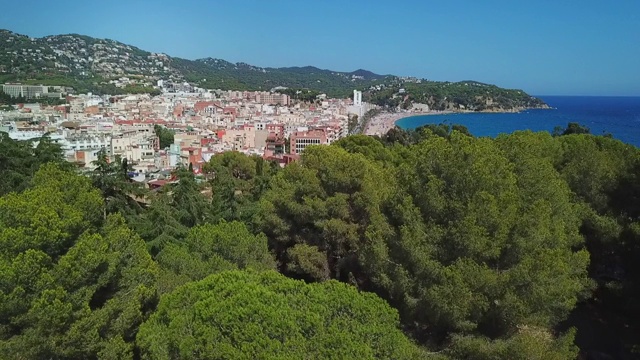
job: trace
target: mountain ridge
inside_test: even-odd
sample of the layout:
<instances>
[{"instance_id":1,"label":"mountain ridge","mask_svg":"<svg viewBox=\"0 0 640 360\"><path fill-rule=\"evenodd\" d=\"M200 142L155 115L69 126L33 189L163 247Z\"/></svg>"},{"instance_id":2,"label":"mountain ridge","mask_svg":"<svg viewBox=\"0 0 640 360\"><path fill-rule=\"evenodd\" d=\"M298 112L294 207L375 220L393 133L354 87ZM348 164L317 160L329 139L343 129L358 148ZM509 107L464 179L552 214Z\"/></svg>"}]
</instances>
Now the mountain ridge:
<instances>
[{"instance_id":1,"label":"mountain ridge","mask_svg":"<svg viewBox=\"0 0 640 360\"><path fill-rule=\"evenodd\" d=\"M192 60L149 51L111 39L102 39L74 33L33 38L0 28L0 82L38 83L45 85L61 85L73 87L79 92L107 93L116 94L126 91L113 85L113 80L125 77L135 78L139 91L151 91L159 79L175 82L187 82L199 87L226 90L257 90L268 91L275 88L307 89L333 97L346 97L351 95L354 89L362 90L365 100L387 107L407 107L416 102L425 103L434 109L449 110L510 111L523 108L542 107L544 103L520 90L509 90L471 80L463 82L438 82L410 77L377 74L361 68L350 72L334 71L313 66L261 67L242 62L233 63L222 59L211 57Z\"/></svg>"}]
</instances>

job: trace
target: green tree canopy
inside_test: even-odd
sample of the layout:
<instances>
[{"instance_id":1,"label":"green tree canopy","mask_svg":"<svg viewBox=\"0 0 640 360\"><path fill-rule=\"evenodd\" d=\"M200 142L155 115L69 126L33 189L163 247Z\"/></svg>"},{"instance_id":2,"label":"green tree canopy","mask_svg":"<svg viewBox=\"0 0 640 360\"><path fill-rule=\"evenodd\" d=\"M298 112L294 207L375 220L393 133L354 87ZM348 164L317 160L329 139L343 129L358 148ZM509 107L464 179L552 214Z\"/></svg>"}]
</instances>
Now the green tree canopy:
<instances>
[{"instance_id":1,"label":"green tree canopy","mask_svg":"<svg viewBox=\"0 0 640 360\"><path fill-rule=\"evenodd\" d=\"M132 181L128 175L128 173L131 168L128 164L127 159L123 159L117 155L112 161L104 148L97 153L97 159L92 163L95 167L91 174L93 186L97 188L101 191L105 205L105 213L111 213L122 212L126 214L130 214L140 212L142 208L135 199L136 197L143 198L146 194L145 189L139 184Z\"/></svg>"},{"instance_id":2,"label":"green tree canopy","mask_svg":"<svg viewBox=\"0 0 640 360\"><path fill-rule=\"evenodd\" d=\"M475 138L456 125L439 124L412 130L395 129L384 137L350 136L330 146L309 146L300 160L282 169L276 164L235 152L216 155L205 166L202 178L182 167L175 172L177 178L158 191L145 192L128 179L129 163L100 154L95 170L83 176L75 175L54 141L20 142L0 136L0 359L121 358L409 358L429 356L460 359L576 359L575 340L585 358L594 350L618 358L633 358L640 334L640 150L611 138L581 133L561 135L521 131L492 138ZM415 341L438 352L423 354L398 331L399 325ZM161 295L164 304L140 334L138 328L155 311Z\"/></svg>"},{"instance_id":3,"label":"green tree canopy","mask_svg":"<svg viewBox=\"0 0 640 360\"><path fill-rule=\"evenodd\" d=\"M190 281L200 280L211 274L225 270L252 268L258 270L275 269L275 262L268 250L266 237L262 234L256 236L250 233L245 225L239 222L223 222L216 225L206 224L192 228L183 241L167 244L158 255L157 259L161 269L161 292L167 292Z\"/></svg>"},{"instance_id":4,"label":"green tree canopy","mask_svg":"<svg viewBox=\"0 0 640 360\"><path fill-rule=\"evenodd\" d=\"M214 155L204 167L204 171L211 179L210 183L212 188L213 196L212 202L214 217L214 221L223 220L230 221L239 220L251 226L257 207L257 202L268 187L269 179L279 170L279 166L273 162L268 162L257 156L248 156L239 152L232 151Z\"/></svg>"},{"instance_id":5,"label":"green tree canopy","mask_svg":"<svg viewBox=\"0 0 640 360\"><path fill-rule=\"evenodd\" d=\"M159 139L160 144L160 148L163 149L167 148L174 143L174 132L160 125L154 125L154 131L156 135Z\"/></svg>"},{"instance_id":6,"label":"green tree canopy","mask_svg":"<svg viewBox=\"0 0 640 360\"><path fill-rule=\"evenodd\" d=\"M152 256L156 256L164 247L171 243L175 243L183 240L187 233L189 228L180 222L178 212L173 206L171 197L167 193L162 193L157 196L151 197L151 203L145 211L135 216L129 217L129 223L147 244L149 251Z\"/></svg>"},{"instance_id":7,"label":"green tree canopy","mask_svg":"<svg viewBox=\"0 0 640 360\"><path fill-rule=\"evenodd\" d=\"M447 349L446 353L455 359L500 360L521 360L538 359L553 360L576 359L578 348L573 343L573 332L563 336L556 340L551 332L543 328L526 326L521 326L511 338L504 340L491 341L490 339L466 336L455 336L451 348Z\"/></svg>"},{"instance_id":8,"label":"green tree canopy","mask_svg":"<svg viewBox=\"0 0 640 360\"><path fill-rule=\"evenodd\" d=\"M202 196L201 191L202 187L198 182L193 173L182 167L175 171L178 179L177 182L167 187L167 189L170 193L171 205L177 212L177 218L185 227L192 227L206 222L212 218L211 207L207 200Z\"/></svg>"},{"instance_id":9,"label":"green tree canopy","mask_svg":"<svg viewBox=\"0 0 640 360\"><path fill-rule=\"evenodd\" d=\"M576 134L590 134L590 130L587 126L579 124L580 123L574 122L569 122L566 128L558 127L554 128L553 134L554 136L558 136Z\"/></svg>"},{"instance_id":10,"label":"green tree canopy","mask_svg":"<svg viewBox=\"0 0 640 360\"><path fill-rule=\"evenodd\" d=\"M346 281L359 281L360 269L356 260L360 249L370 241L367 236L383 236L390 231L381 213L383 203L391 194L393 179L384 170L360 154L351 154L341 148L316 146L306 148L301 163L289 165L272 179L271 188L260 200L261 211L257 219L261 229L270 239L284 270L297 271L308 267L300 262L314 261L318 267L328 269L332 277ZM311 248L292 250L296 244L308 244L323 254L325 265L317 263L321 257L312 253ZM315 278L309 274L300 274L309 279Z\"/></svg>"},{"instance_id":11,"label":"green tree canopy","mask_svg":"<svg viewBox=\"0 0 640 360\"><path fill-rule=\"evenodd\" d=\"M146 210L140 213L129 216L129 222L147 243L150 252L154 257L168 244L182 241L191 227L203 224L212 220L213 216L211 205L208 200L201 192L202 185L198 183L193 173L184 168L179 168L176 172L178 180L168 184L160 192L149 194L150 204Z\"/></svg>"},{"instance_id":12,"label":"green tree canopy","mask_svg":"<svg viewBox=\"0 0 640 360\"><path fill-rule=\"evenodd\" d=\"M579 232L581 221L580 206L574 203L571 191L549 160L528 161L524 167L517 164L527 158L512 157L491 138L476 139L455 130L441 137L426 128L424 139L409 148L390 147L390 156L377 146L359 146L354 139L338 143L354 153L332 147L309 147L299 163L287 167L272 180L271 189L261 198L260 227L269 238L286 273L310 280L323 280L328 277L356 284L363 289L374 290L399 309L406 326L418 337L444 343L452 333L497 339L512 336L520 326L534 326L549 329L565 319L588 288L587 267L589 259ZM399 159L395 166L381 166L380 156Z\"/></svg>"},{"instance_id":13,"label":"green tree canopy","mask_svg":"<svg viewBox=\"0 0 640 360\"><path fill-rule=\"evenodd\" d=\"M137 341L143 359L202 359L206 358L235 359L343 359L423 359L427 356L399 331L397 312L373 294L359 292L353 287L333 281L317 284L311 284L289 279L273 271L265 272L229 271L209 276L203 280L187 284L162 298L155 314L141 326Z\"/></svg>"},{"instance_id":14,"label":"green tree canopy","mask_svg":"<svg viewBox=\"0 0 640 360\"><path fill-rule=\"evenodd\" d=\"M99 192L91 188L89 179L64 171L53 165L44 165L35 175L32 187L19 194L11 194L0 198L0 357L8 359L65 358L132 358L132 344L139 324L144 320L155 303L157 270L145 248L144 242L128 228L120 215L111 215L102 225L102 200Z\"/></svg>"},{"instance_id":15,"label":"green tree canopy","mask_svg":"<svg viewBox=\"0 0 640 360\"><path fill-rule=\"evenodd\" d=\"M61 147L53 141L46 135L39 139L27 141L19 141L11 139L7 133L0 132L0 195L6 194L12 191L20 191L24 189L28 186L31 179L41 165L50 162L55 163L63 167L70 168L70 164L65 161Z\"/></svg>"}]
</instances>

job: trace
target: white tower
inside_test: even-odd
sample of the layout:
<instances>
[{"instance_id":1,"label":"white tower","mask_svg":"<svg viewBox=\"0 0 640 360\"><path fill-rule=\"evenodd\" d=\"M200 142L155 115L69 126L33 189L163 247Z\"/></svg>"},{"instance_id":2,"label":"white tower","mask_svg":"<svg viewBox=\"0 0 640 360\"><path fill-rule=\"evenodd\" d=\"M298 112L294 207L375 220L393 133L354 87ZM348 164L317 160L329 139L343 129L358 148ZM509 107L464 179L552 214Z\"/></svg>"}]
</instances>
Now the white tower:
<instances>
[{"instance_id":1,"label":"white tower","mask_svg":"<svg viewBox=\"0 0 640 360\"><path fill-rule=\"evenodd\" d=\"M362 92L357 90L354 90L353 103L354 106L362 106Z\"/></svg>"}]
</instances>

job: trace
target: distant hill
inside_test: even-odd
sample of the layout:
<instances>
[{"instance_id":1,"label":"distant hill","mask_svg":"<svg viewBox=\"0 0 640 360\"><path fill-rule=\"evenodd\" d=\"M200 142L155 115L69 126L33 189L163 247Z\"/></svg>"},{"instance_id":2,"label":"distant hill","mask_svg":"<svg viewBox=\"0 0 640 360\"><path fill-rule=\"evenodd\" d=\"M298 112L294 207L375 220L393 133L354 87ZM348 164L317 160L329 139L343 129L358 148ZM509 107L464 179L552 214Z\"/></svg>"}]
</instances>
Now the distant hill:
<instances>
[{"instance_id":1,"label":"distant hill","mask_svg":"<svg viewBox=\"0 0 640 360\"><path fill-rule=\"evenodd\" d=\"M73 34L49 36L41 38L31 38L5 30L0 30L0 81L44 82L54 85L67 85L83 88L98 84L107 80L124 76L142 77L149 80L150 85L161 78L177 81L187 81L201 87L210 88L248 90L267 90L279 86L295 88L307 88L324 92L333 95L346 95L356 88L363 88L384 77L365 70L358 70L350 73L327 70L311 67L264 68L244 63L233 63L220 59L210 58L191 60L172 57L165 54L153 53L109 39L98 39L83 35Z\"/></svg>"},{"instance_id":2,"label":"distant hill","mask_svg":"<svg viewBox=\"0 0 640 360\"><path fill-rule=\"evenodd\" d=\"M379 85L365 92L365 98L372 103L393 108L409 108L416 103L428 105L431 110L454 111L511 112L534 108L549 108L542 100L534 97L521 90L513 89L505 89L494 85L486 84L475 81L449 82L423 81L400 81L396 79L385 84Z\"/></svg>"},{"instance_id":3,"label":"distant hill","mask_svg":"<svg viewBox=\"0 0 640 360\"><path fill-rule=\"evenodd\" d=\"M32 38L5 30L0 30L0 82L17 82L72 86L79 92L114 93L125 91L109 84L109 80L125 77L136 78L141 84L136 91L149 91L158 79L163 79L181 82L185 81L204 88L228 90L268 90L278 87L297 89L306 89L325 93L330 96L350 96L354 88L365 91L365 99L382 105L407 107L414 102L423 102L435 109L507 110L523 107L535 107L544 103L518 90L506 90L472 81L453 83L443 83L386 75L379 75L367 70L359 69L352 72L332 71L311 66L274 68L256 66L245 63L232 63L222 59L210 58L191 60L173 57L166 54L150 52L109 39L99 39L77 34L57 35L40 38ZM492 91L481 99L464 86L476 89L481 85ZM497 101L501 104L498 109L494 105Z\"/></svg>"}]
</instances>

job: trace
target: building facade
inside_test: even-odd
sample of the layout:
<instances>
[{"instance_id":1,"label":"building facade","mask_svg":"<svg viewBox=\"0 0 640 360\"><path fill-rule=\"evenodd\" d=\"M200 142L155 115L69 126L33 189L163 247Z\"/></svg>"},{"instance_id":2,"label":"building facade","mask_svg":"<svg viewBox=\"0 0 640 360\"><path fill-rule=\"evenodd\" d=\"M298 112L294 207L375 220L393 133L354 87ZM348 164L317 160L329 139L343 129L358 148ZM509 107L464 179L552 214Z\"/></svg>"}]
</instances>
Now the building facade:
<instances>
[{"instance_id":1,"label":"building facade","mask_svg":"<svg viewBox=\"0 0 640 360\"><path fill-rule=\"evenodd\" d=\"M28 99L39 98L45 96L48 92L48 87L40 85L32 85L10 84L3 84L2 87L2 91L6 94L14 98L21 97Z\"/></svg>"},{"instance_id":2,"label":"building facade","mask_svg":"<svg viewBox=\"0 0 640 360\"><path fill-rule=\"evenodd\" d=\"M312 145L327 145L327 136L324 130L317 129L316 130L312 130L293 133L290 138L290 154L301 154L307 146Z\"/></svg>"}]
</instances>

